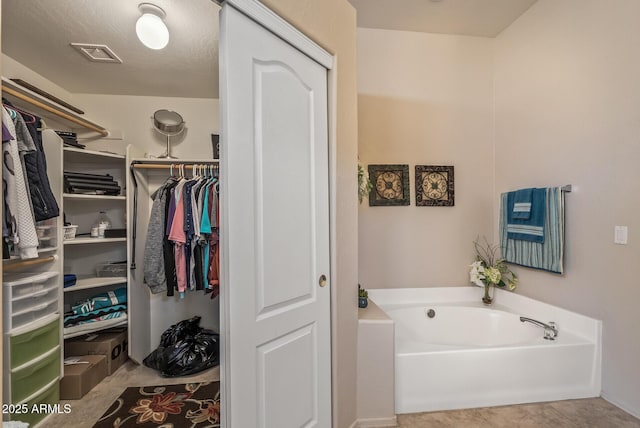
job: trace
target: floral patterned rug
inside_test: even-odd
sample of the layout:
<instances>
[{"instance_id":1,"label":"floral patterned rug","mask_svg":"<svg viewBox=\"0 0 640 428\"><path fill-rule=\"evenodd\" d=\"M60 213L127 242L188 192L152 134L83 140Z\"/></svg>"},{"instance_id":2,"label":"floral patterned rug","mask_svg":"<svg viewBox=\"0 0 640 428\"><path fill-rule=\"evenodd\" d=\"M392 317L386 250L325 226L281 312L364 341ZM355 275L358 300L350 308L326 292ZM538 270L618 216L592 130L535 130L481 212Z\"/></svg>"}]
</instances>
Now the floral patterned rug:
<instances>
[{"instance_id":1,"label":"floral patterned rug","mask_svg":"<svg viewBox=\"0 0 640 428\"><path fill-rule=\"evenodd\" d=\"M146 427L169 428L203 428L220 427L220 385L218 381L209 383L193 383L177 385L163 386L130 387L116 400L94 426L94 428Z\"/></svg>"}]
</instances>

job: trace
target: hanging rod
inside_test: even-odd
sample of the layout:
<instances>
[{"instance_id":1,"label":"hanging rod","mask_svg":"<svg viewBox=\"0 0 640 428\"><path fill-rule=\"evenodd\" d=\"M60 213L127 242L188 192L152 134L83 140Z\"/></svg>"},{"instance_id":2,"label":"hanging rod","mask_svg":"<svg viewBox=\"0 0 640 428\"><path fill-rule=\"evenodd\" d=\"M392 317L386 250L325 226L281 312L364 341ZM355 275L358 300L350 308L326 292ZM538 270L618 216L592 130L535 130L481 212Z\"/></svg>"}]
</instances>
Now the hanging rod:
<instances>
[{"instance_id":1,"label":"hanging rod","mask_svg":"<svg viewBox=\"0 0 640 428\"><path fill-rule=\"evenodd\" d=\"M53 255L47 257L31 259L22 260L8 263L3 265L3 271L11 270L23 267L26 267L46 263L54 261L57 259L57 256Z\"/></svg>"},{"instance_id":2,"label":"hanging rod","mask_svg":"<svg viewBox=\"0 0 640 428\"><path fill-rule=\"evenodd\" d=\"M203 164L216 164L220 161L216 160L199 160L195 162L175 162L159 164L160 163L142 163L143 161L131 161L131 167L137 169L167 169L176 168L176 166L183 166L187 169L193 169L194 165L198 167Z\"/></svg>"},{"instance_id":3,"label":"hanging rod","mask_svg":"<svg viewBox=\"0 0 640 428\"><path fill-rule=\"evenodd\" d=\"M82 127L96 132L105 137L109 135L109 131L100 126L66 112L61 109L37 99L35 95L31 95L28 90L2 77L2 92L10 95L30 104L31 105L46 111L66 120Z\"/></svg>"},{"instance_id":4,"label":"hanging rod","mask_svg":"<svg viewBox=\"0 0 640 428\"><path fill-rule=\"evenodd\" d=\"M569 185L565 185L561 187L561 191L564 192L568 192L566 193L572 192L572 186L570 183Z\"/></svg>"}]
</instances>

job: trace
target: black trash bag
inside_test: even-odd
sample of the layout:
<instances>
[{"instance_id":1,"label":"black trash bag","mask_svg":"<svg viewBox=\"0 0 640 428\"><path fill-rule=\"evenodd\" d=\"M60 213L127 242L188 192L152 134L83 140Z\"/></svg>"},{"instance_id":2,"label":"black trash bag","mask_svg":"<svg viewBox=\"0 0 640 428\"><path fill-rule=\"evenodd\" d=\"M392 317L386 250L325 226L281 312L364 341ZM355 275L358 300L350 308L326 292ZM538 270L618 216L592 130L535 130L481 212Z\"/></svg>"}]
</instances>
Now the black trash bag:
<instances>
[{"instance_id":1,"label":"black trash bag","mask_svg":"<svg viewBox=\"0 0 640 428\"><path fill-rule=\"evenodd\" d=\"M190 319L181 321L163 332L158 348L142 361L146 366L160 371L162 376L167 377L183 376L193 374L207 369L219 364L219 335L212 331L199 327L200 317L196 316Z\"/></svg>"}]
</instances>

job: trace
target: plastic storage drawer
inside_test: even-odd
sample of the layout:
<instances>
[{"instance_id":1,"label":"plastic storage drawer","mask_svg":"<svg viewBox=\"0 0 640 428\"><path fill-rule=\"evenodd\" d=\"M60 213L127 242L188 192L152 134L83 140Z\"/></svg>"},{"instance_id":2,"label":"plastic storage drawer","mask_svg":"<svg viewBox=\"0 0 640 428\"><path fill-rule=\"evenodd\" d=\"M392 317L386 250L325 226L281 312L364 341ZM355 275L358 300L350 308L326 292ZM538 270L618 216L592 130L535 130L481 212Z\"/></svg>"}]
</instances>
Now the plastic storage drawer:
<instances>
[{"instance_id":1,"label":"plastic storage drawer","mask_svg":"<svg viewBox=\"0 0 640 428\"><path fill-rule=\"evenodd\" d=\"M35 404L39 409L41 405L47 404L52 406L59 404L60 400L59 387L59 379L56 379L51 385L45 388L30 399L26 401L27 407L30 411ZM28 423L32 427L50 414L46 412L33 412L29 411L29 412L22 414L11 414L10 419L16 421L20 421Z\"/></svg>"},{"instance_id":2,"label":"plastic storage drawer","mask_svg":"<svg viewBox=\"0 0 640 428\"><path fill-rule=\"evenodd\" d=\"M58 315L52 321L38 328L14 335L9 335L10 368L14 369L48 352L60 344L60 320Z\"/></svg>"},{"instance_id":3,"label":"plastic storage drawer","mask_svg":"<svg viewBox=\"0 0 640 428\"><path fill-rule=\"evenodd\" d=\"M11 373L11 397L13 402L19 402L28 398L32 395L46 386L60 376L61 356L61 351L59 346L50 351L49 355L35 362L22 367L16 370Z\"/></svg>"},{"instance_id":4,"label":"plastic storage drawer","mask_svg":"<svg viewBox=\"0 0 640 428\"><path fill-rule=\"evenodd\" d=\"M42 303L56 301L58 300L58 288L54 282L53 284L49 284L49 289L45 288L32 294L13 298L11 305L12 314L15 315L28 310L33 310L33 308L41 305Z\"/></svg>"},{"instance_id":5,"label":"plastic storage drawer","mask_svg":"<svg viewBox=\"0 0 640 428\"><path fill-rule=\"evenodd\" d=\"M10 331L23 326L58 311L58 291L60 286L57 272L34 273L5 275L3 282L3 321L5 331Z\"/></svg>"},{"instance_id":6,"label":"plastic storage drawer","mask_svg":"<svg viewBox=\"0 0 640 428\"><path fill-rule=\"evenodd\" d=\"M42 291L51 287L52 283L54 286L57 282L49 280L58 276L58 272L45 272L43 273L37 273L8 274L4 276L3 281L6 291L10 293L10 300L34 294Z\"/></svg>"},{"instance_id":7,"label":"plastic storage drawer","mask_svg":"<svg viewBox=\"0 0 640 428\"><path fill-rule=\"evenodd\" d=\"M28 324L55 313L58 312L58 299L47 302L43 302L17 313L12 314L11 321L13 329L25 326Z\"/></svg>"}]
</instances>

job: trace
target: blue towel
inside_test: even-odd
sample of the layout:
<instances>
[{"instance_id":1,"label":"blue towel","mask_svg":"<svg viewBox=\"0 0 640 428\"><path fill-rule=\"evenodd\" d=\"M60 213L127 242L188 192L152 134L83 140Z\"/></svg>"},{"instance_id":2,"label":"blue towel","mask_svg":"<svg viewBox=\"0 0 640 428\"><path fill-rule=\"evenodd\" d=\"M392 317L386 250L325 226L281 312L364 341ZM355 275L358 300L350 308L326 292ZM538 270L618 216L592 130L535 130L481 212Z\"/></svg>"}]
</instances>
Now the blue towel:
<instances>
[{"instance_id":1,"label":"blue towel","mask_svg":"<svg viewBox=\"0 0 640 428\"><path fill-rule=\"evenodd\" d=\"M561 274L563 273L564 240L564 194L560 187L546 189L546 211L543 243L521 240L509 239L507 231L507 219L509 215L507 205L508 193L502 193L501 198L500 221L499 231L500 235L501 255L507 262Z\"/></svg>"},{"instance_id":2,"label":"blue towel","mask_svg":"<svg viewBox=\"0 0 640 428\"><path fill-rule=\"evenodd\" d=\"M512 219L528 220L530 218L533 192L534 188L528 188L515 191L513 212Z\"/></svg>"},{"instance_id":3,"label":"blue towel","mask_svg":"<svg viewBox=\"0 0 640 428\"><path fill-rule=\"evenodd\" d=\"M516 192L507 192L507 231L509 239L522 240L542 243L544 240L545 215L547 210L546 203L546 188L532 189L531 206L529 218L525 220L514 218L514 208Z\"/></svg>"},{"instance_id":4,"label":"blue towel","mask_svg":"<svg viewBox=\"0 0 640 428\"><path fill-rule=\"evenodd\" d=\"M88 299L78 302L71 307L73 314L77 315L86 314L92 311L119 304L123 304L127 302L127 287L120 287L118 289L95 295Z\"/></svg>"}]
</instances>

